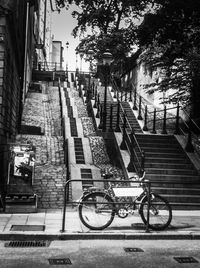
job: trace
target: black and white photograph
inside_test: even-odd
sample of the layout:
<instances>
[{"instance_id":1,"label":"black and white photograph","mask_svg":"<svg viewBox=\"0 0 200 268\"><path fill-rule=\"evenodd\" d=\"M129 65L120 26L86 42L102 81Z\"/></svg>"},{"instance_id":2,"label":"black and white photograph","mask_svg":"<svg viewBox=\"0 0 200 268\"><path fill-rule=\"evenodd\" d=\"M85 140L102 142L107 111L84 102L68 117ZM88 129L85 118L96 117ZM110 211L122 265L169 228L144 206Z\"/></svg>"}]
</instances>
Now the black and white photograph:
<instances>
[{"instance_id":1,"label":"black and white photograph","mask_svg":"<svg viewBox=\"0 0 200 268\"><path fill-rule=\"evenodd\" d=\"M0 268L37 268L56 267L91 268L157 268L200 267L200 0L0 0Z\"/></svg>"}]
</instances>

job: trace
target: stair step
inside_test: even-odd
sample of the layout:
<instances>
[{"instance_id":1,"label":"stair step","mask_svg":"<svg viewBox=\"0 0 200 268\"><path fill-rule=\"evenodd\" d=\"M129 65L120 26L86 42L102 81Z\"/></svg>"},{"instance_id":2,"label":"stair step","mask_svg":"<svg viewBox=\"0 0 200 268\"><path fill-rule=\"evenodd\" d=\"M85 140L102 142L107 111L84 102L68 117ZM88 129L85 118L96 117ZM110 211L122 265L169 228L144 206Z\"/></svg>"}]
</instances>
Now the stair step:
<instances>
[{"instance_id":1,"label":"stair step","mask_svg":"<svg viewBox=\"0 0 200 268\"><path fill-rule=\"evenodd\" d=\"M92 174L92 173L91 169L80 169L81 173L81 179L85 179L82 182L82 188L83 190L87 190L90 187L94 185Z\"/></svg>"},{"instance_id":2,"label":"stair step","mask_svg":"<svg viewBox=\"0 0 200 268\"><path fill-rule=\"evenodd\" d=\"M200 197L200 187L199 189L197 188L173 188L169 187L171 188L163 187L151 187L152 192L155 192L162 195L163 194L171 194L178 195L182 194L185 195L199 195Z\"/></svg>"},{"instance_id":3,"label":"stair step","mask_svg":"<svg viewBox=\"0 0 200 268\"><path fill-rule=\"evenodd\" d=\"M200 196L198 195L175 195L169 194L171 195L163 194L162 195L163 197L168 200L169 203L173 202L182 203L191 203L189 202L194 203L200 203Z\"/></svg>"},{"instance_id":4,"label":"stair step","mask_svg":"<svg viewBox=\"0 0 200 268\"><path fill-rule=\"evenodd\" d=\"M147 172L146 177L146 179L149 179L151 181L162 181L166 180L168 182L174 182L172 181L179 183L185 183L183 182L190 183L199 183L199 176L191 175L171 175L155 174L148 174Z\"/></svg>"},{"instance_id":5,"label":"stair step","mask_svg":"<svg viewBox=\"0 0 200 268\"><path fill-rule=\"evenodd\" d=\"M149 152L147 153L151 152L154 153L156 152L161 154L162 153L177 153L175 154L179 153L182 154L182 151L181 153L180 148L169 147L169 144L168 147L162 148L159 147L159 149L157 148L155 147L149 147L145 146L141 145L143 146L140 145L140 148L145 152ZM159 152L157 151L159 150Z\"/></svg>"},{"instance_id":6,"label":"stair step","mask_svg":"<svg viewBox=\"0 0 200 268\"><path fill-rule=\"evenodd\" d=\"M160 174L165 175L163 174L170 175L188 175L186 176L191 175L198 175L197 171L194 169L172 169L162 168L164 169L158 168L147 168L146 170L147 174Z\"/></svg>"},{"instance_id":7,"label":"stair step","mask_svg":"<svg viewBox=\"0 0 200 268\"><path fill-rule=\"evenodd\" d=\"M70 118L70 122L71 136L73 137L77 137L78 135L77 127L76 123L76 119L74 118Z\"/></svg>"},{"instance_id":8,"label":"stair step","mask_svg":"<svg viewBox=\"0 0 200 268\"><path fill-rule=\"evenodd\" d=\"M163 168L170 169L193 169L193 165L189 163L187 164L183 164L181 160L181 163L167 163L169 162L165 163L158 163L156 160L156 163L151 162L147 162L146 160L145 166L145 170L148 169L154 168L158 168L163 169Z\"/></svg>"},{"instance_id":9,"label":"stair step","mask_svg":"<svg viewBox=\"0 0 200 268\"><path fill-rule=\"evenodd\" d=\"M145 152L145 157L162 158L175 158L176 160L176 158L180 159L178 158L184 159L185 157L185 155L180 153L176 153L170 152L172 153L162 152Z\"/></svg>"},{"instance_id":10,"label":"stair step","mask_svg":"<svg viewBox=\"0 0 200 268\"><path fill-rule=\"evenodd\" d=\"M76 163L79 164L85 164L85 160L84 153L83 149L82 140L81 138L74 138L74 147L75 153Z\"/></svg>"},{"instance_id":11,"label":"stair step","mask_svg":"<svg viewBox=\"0 0 200 268\"><path fill-rule=\"evenodd\" d=\"M188 163L186 164L190 163L188 159L184 158L178 159L173 157L169 158L159 157L159 156L155 158L156 157L147 156L149 157L145 156L145 163L156 163L158 164L163 163L161 164L165 163L167 164L174 163L178 164L179 163L181 164Z\"/></svg>"}]
</instances>

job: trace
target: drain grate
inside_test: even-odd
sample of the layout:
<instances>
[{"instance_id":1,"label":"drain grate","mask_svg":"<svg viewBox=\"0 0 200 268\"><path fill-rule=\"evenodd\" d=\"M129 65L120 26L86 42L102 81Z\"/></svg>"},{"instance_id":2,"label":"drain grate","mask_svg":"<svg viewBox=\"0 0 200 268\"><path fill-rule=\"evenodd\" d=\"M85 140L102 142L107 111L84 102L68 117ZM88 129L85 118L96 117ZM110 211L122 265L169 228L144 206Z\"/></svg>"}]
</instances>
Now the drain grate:
<instances>
[{"instance_id":1,"label":"drain grate","mask_svg":"<svg viewBox=\"0 0 200 268\"><path fill-rule=\"evenodd\" d=\"M144 252L144 250L140 248L124 248L124 251L127 252Z\"/></svg>"},{"instance_id":2,"label":"drain grate","mask_svg":"<svg viewBox=\"0 0 200 268\"><path fill-rule=\"evenodd\" d=\"M45 230L45 226L43 225L12 225L10 229L10 231L43 231Z\"/></svg>"},{"instance_id":3,"label":"drain grate","mask_svg":"<svg viewBox=\"0 0 200 268\"><path fill-rule=\"evenodd\" d=\"M7 242L3 245L6 247L48 247L50 245L50 241L9 241L11 242Z\"/></svg>"},{"instance_id":4,"label":"drain grate","mask_svg":"<svg viewBox=\"0 0 200 268\"><path fill-rule=\"evenodd\" d=\"M49 259L49 264L52 265L71 265L72 264L70 259L68 258L65 258L61 259Z\"/></svg>"},{"instance_id":5,"label":"drain grate","mask_svg":"<svg viewBox=\"0 0 200 268\"><path fill-rule=\"evenodd\" d=\"M195 258L191 257L174 257L175 260L179 263L198 263L198 262Z\"/></svg>"}]
</instances>

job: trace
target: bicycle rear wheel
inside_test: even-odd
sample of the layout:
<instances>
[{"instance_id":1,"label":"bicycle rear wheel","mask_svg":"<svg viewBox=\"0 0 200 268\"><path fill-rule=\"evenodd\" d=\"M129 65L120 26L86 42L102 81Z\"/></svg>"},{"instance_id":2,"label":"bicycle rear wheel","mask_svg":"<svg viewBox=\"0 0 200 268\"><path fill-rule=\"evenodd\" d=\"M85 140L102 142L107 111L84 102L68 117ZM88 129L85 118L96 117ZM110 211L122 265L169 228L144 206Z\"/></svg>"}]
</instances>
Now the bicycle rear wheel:
<instances>
[{"instance_id":1,"label":"bicycle rear wheel","mask_svg":"<svg viewBox=\"0 0 200 268\"><path fill-rule=\"evenodd\" d=\"M172 210L167 200L164 199L164 198L157 194L152 193L151 195L151 199L149 213L149 227L153 230L163 230L168 227L171 222L172 218ZM140 209L140 214L143 221L146 226L147 223L147 216L148 200L147 195L142 201Z\"/></svg>"},{"instance_id":2,"label":"bicycle rear wheel","mask_svg":"<svg viewBox=\"0 0 200 268\"><path fill-rule=\"evenodd\" d=\"M114 218L115 214L115 205L113 200L108 194L101 192L94 192L84 196L79 205L79 216L82 223L88 228L94 230L100 230L104 229L109 226L112 222Z\"/></svg>"}]
</instances>

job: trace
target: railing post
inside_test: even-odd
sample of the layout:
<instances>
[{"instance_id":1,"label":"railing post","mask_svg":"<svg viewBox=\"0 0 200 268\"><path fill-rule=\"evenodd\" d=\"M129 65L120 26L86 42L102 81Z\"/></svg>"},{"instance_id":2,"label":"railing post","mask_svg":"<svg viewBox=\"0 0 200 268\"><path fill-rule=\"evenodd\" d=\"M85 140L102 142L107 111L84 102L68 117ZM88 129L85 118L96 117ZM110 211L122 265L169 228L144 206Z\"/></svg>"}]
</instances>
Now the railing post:
<instances>
[{"instance_id":1,"label":"railing post","mask_svg":"<svg viewBox=\"0 0 200 268\"><path fill-rule=\"evenodd\" d=\"M153 128L151 132L152 134L156 134L156 107L154 110L153 123Z\"/></svg>"},{"instance_id":2,"label":"railing post","mask_svg":"<svg viewBox=\"0 0 200 268\"><path fill-rule=\"evenodd\" d=\"M166 106L164 106L164 112L163 123L163 127L162 134L167 134L166 127Z\"/></svg>"},{"instance_id":3,"label":"railing post","mask_svg":"<svg viewBox=\"0 0 200 268\"><path fill-rule=\"evenodd\" d=\"M145 168L145 153L142 149L142 155L141 162L142 174L144 172Z\"/></svg>"},{"instance_id":4,"label":"railing post","mask_svg":"<svg viewBox=\"0 0 200 268\"><path fill-rule=\"evenodd\" d=\"M149 223L150 213L149 209L150 211L151 201L151 188L150 181L148 181L148 185L147 198L147 221L146 228L146 232L149 233Z\"/></svg>"},{"instance_id":5,"label":"railing post","mask_svg":"<svg viewBox=\"0 0 200 268\"><path fill-rule=\"evenodd\" d=\"M125 93L125 101L127 101L127 90Z\"/></svg>"},{"instance_id":6,"label":"railing post","mask_svg":"<svg viewBox=\"0 0 200 268\"><path fill-rule=\"evenodd\" d=\"M134 95L134 99L133 110L137 110L137 95L136 90L135 88Z\"/></svg>"},{"instance_id":7,"label":"railing post","mask_svg":"<svg viewBox=\"0 0 200 268\"><path fill-rule=\"evenodd\" d=\"M129 96L129 102L133 101L132 100L132 91L130 89Z\"/></svg>"},{"instance_id":8,"label":"railing post","mask_svg":"<svg viewBox=\"0 0 200 268\"><path fill-rule=\"evenodd\" d=\"M113 98L117 98L116 94L116 90L114 88L113 92L114 90L114 94Z\"/></svg>"},{"instance_id":9,"label":"railing post","mask_svg":"<svg viewBox=\"0 0 200 268\"><path fill-rule=\"evenodd\" d=\"M64 197L63 212L62 224L62 228L61 232L65 232L65 224L66 210L66 189L69 182L66 182L64 189Z\"/></svg>"},{"instance_id":10,"label":"railing post","mask_svg":"<svg viewBox=\"0 0 200 268\"><path fill-rule=\"evenodd\" d=\"M141 103L142 99L140 95L139 102L139 113L137 118L138 120L142 120L143 119L141 113Z\"/></svg>"},{"instance_id":11,"label":"railing post","mask_svg":"<svg viewBox=\"0 0 200 268\"><path fill-rule=\"evenodd\" d=\"M97 111L96 118L100 118L100 99L99 94L98 92L97 99Z\"/></svg>"},{"instance_id":12,"label":"railing post","mask_svg":"<svg viewBox=\"0 0 200 268\"><path fill-rule=\"evenodd\" d=\"M121 151L122 150L126 150L127 148L125 140L126 134L126 114L124 111L123 118L123 133L122 142L120 146Z\"/></svg>"},{"instance_id":13,"label":"railing post","mask_svg":"<svg viewBox=\"0 0 200 268\"><path fill-rule=\"evenodd\" d=\"M192 143L192 134L189 126L188 129L188 136L187 143L185 147L186 152L194 152L194 147Z\"/></svg>"},{"instance_id":14,"label":"railing post","mask_svg":"<svg viewBox=\"0 0 200 268\"><path fill-rule=\"evenodd\" d=\"M94 103L93 108L97 108L97 89L96 89L94 94L94 98L95 102Z\"/></svg>"},{"instance_id":15,"label":"railing post","mask_svg":"<svg viewBox=\"0 0 200 268\"><path fill-rule=\"evenodd\" d=\"M144 122L143 131L148 131L147 122L147 111L148 113L147 109L147 105L145 105L145 117Z\"/></svg>"},{"instance_id":16,"label":"railing post","mask_svg":"<svg viewBox=\"0 0 200 268\"><path fill-rule=\"evenodd\" d=\"M179 110L180 106L179 108L179 102L177 108L176 121L175 130L174 134L177 135L181 134L180 133L179 122Z\"/></svg>"},{"instance_id":17,"label":"railing post","mask_svg":"<svg viewBox=\"0 0 200 268\"><path fill-rule=\"evenodd\" d=\"M130 136L131 144L130 157L130 161L127 167L128 172L135 172L136 170L134 164L134 145L135 147L134 142L135 144L134 137L134 130L132 129Z\"/></svg>"},{"instance_id":18,"label":"railing post","mask_svg":"<svg viewBox=\"0 0 200 268\"><path fill-rule=\"evenodd\" d=\"M111 103L110 110L110 126L109 131L112 132L113 132L112 124L113 118L113 106Z\"/></svg>"},{"instance_id":19,"label":"railing post","mask_svg":"<svg viewBox=\"0 0 200 268\"><path fill-rule=\"evenodd\" d=\"M120 132L120 128L119 124L120 118L120 103L118 98L117 109L117 119L116 123L115 132Z\"/></svg>"},{"instance_id":20,"label":"railing post","mask_svg":"<svg viewBox=\"0 0 200 268\"><path fill-rule=\"evenodd\" d=\"M95 95L95 85L93 80L92 87L92 97L90 98L94 99Z\"/></svg>"},{"instance_id":21,"label":"railing post","mask_svg":"<svg viewBox=\"0 0 200 268\"><path fill-rule=\"evenodd\" d=\"M103 104L100 104L100 122L98 128L98 129L102 129L103 127Z\"/></svg>"}]
</instances>

